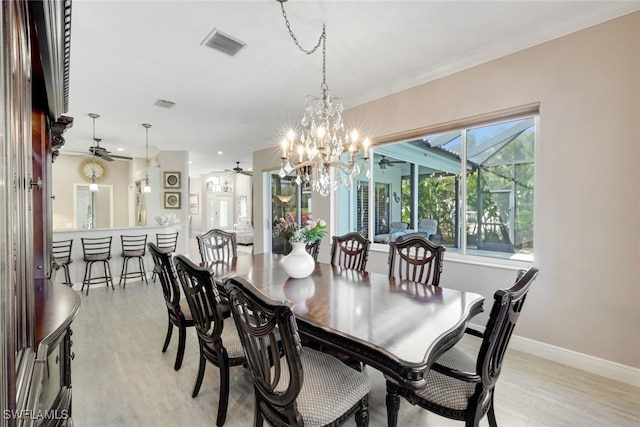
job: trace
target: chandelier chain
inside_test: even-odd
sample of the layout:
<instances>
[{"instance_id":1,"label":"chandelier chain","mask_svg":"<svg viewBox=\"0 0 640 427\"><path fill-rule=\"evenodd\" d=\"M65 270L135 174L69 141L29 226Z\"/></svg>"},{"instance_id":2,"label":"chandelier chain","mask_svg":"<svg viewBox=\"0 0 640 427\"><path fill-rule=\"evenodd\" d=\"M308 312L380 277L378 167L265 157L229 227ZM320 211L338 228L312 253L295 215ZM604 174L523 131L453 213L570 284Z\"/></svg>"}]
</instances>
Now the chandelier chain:
<instances>
[{"instance_id":1,"label":"chandelier chain","mask_svg":"<svg viewBox=\"0 0 640 427\"><path fill-rule=\"evenodd\" d=\"M323 24L323 30L316 45L312 49L308 50L302 47L294 34L289 21L284 7L284 3L281 1L281 8L284 19L290 36L299 50L303 52L308 55L314 54L319 47L321 43L325 40L326 36L325 24Z\"/></svg>"},{"instance_id":2,"label":"chandelier chain","mask_svg":"<svg viewBox=\"0 0 640 427\"><path fill-rule=\"evenodd\" d=\"M326 81L326 25L324 22L322 32L320 36L316 45L312 49L308 50L301 45L298 40L294 34L289 20L284 7L284 2L281 2L281 10L290 36L299 50L308 55L315 53L322 43L322 56L323 66L322 70L323 76L323 80L321 86L324 96L328 88Z\"/></svg>"}]
</instances>

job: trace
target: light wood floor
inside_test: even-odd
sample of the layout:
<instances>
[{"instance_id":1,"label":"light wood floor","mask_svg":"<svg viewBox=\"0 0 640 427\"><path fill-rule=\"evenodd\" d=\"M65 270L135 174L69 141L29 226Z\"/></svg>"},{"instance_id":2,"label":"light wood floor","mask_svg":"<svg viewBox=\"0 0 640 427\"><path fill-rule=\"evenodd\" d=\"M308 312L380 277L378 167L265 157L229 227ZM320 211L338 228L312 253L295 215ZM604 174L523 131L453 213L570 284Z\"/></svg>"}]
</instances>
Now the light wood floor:
<instances>
[{"instance_id":1,"label":"light wood floor","mask_svg":"<svg viewBox=\"0 0 640 427\"><path fill-rule=\"evenodd\" d=\"M72 349L75 354L72 369L73 393L73 416L76 426L96 427L101 426L213 426L217 416L219 371L212 365L208 364L199 397L190 398L198 367L198 347L195 332L189 327L184 362L179 372L173 370L177 344L177 330L166 353L161 352L167 325L166 311L159 282L146 284L130 282L125 289L93 288L88 296L81 294L82 306L73 326ZM640 426L640 389L509 349L496 390L496 414L500 427L537 426L594 426ZM231 389L226 427L251 427L253 420L253 391L249 374L243 367L231 369ZM413 406L402 400L399 417L399 427L424 426L462 426L462 423L446 419ZM373 384L370 400L370 426L386 426L385 388L381 374L371 368L365 368ZM486 417L480 425L489 426Z\"/></svg>"}]
</instances>

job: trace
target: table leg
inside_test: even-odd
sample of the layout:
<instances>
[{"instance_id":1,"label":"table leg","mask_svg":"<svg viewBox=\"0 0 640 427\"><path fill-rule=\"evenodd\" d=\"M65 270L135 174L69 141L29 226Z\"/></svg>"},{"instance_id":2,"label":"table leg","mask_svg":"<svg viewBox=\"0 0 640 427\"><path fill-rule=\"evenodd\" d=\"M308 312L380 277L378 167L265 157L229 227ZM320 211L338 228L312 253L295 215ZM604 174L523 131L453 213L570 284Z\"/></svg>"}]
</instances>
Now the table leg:
<instances>
[{"instance_id":1,"label":"table leg","mask_svg":"<svg viewBox=\"0 0 640 427\"><path fill-rule=\"evenodd\" d=\"M399 390L397 385L387 381L387 390L386 403L387 409L388 427L396 427L400 403L400 399L398 393Z\"/></svg>"}]
</instances>

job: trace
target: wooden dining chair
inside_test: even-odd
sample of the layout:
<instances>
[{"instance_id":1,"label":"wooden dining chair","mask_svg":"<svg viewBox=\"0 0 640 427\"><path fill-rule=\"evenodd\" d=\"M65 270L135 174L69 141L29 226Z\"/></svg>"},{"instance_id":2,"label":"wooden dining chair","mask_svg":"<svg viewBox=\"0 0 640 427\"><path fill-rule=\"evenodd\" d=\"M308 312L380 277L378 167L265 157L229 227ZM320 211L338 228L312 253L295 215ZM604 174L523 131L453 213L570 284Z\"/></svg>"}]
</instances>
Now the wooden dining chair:
<instances>
[{"instance_id":1,"label":"wooden dining chair","mask_svg":"<svg viewBox=\"0 0 640 427\"><path fill-rule=\"evenodd\" d=\"M220 388L217 419L217 426L223 425L226 419L229 395L229 370L231 366L239 366L247 363L239 336L234 322L231 317L223 318L222 302L212 275L209 271L196 265L183 255L177 255L174 259L175 269L190 308L198 338L200 351L200 358L198 374L192 395L193 398L198 395L203 379L207 361L218 367L220 372Z\"/></svg>"},{"instance_id":2,"label":"wooden dining chair","mask_svg":"<svg viewBox=\"0 0 640 427\"><path fill-rule=\"evenodd\" d=\"M321 239L319 239L312 243L307 243L305 246L305 250L315 259L313 260L317 262L319 253L319 246L320 248Z\"/></svg>"},{"instance_id":3,"label":"wooden dining chair","mask_svg":"<svg viewBox=\"0 0 640 427\"><path fill-rule=\"evenodd\" d=\"M196 236L197 241L202 263L206 263L216 261L230 261L234 258L237 258L237 245L235 233L225 231L218 229L213 229L201 235Z\"/></svg>"},{"instance_id":4,"label":"wooden dining chair","mask_svg":"<svg viewBox=\"0 0 640 427\"><path fill-rule=\"evenodd\" d=\"M357 426L367 426L369 421L368 400L371 385L365 375L348 367L333 357L301 345L291 302L274 300L266 296L245 280L239 277L224 279L225 288L230 298L232 312L247 358L247 363L253 377L255 398L254 427L261 427L265 418L270 426L337 426L348 422L354 413Z\"/></svg>"},{"instance_id":5,"label":"wooden dining chair","mask_svg":"<svg viewBox=\"0 0 640 427\"><path fill-rule=\"evenodd\" d=\"M368 258L369 249L371 242L365 237L359 233L355 232L351 232L340 236L332 236L331 260L331 264L347 268L359 270L365 270Z\"/></svg>"},{"instance_id":6,"label":"wooden dining chair","mask_svg":"<svg viewBox=\"0 0 640 427\"><path fill-rule=\"evenodd\" d=\"M408 402L448 418L463 421L467 427L478 426L481 419L487 414L490 427L497 427L494 406L494 396L495 386L501 371L503 359L511 336L530 288L538 273L536 268L532 267L525 272L520 273L514 286L506 290L500 289L494 294L494 303L485 330L481 332L468 328L465 332L470 335L481 339L477 353L470 354L459 345L453 347L436 360L427 375L425 387L417 390L400 385L390 377L386 376L388 426L393 427L397 426L397 415L399 407L399 395L404 397Z\"/></svg>"},{"instance_id":7,"label":"wooden dining chair","mask_svg":"<svg viewBox=\"0 0 640 427\"><path fill-rule=\"evenodd\" d=\"M424 236L416 235L398 239L394 242L390 242L389 257L389 277L396 277L401 280L405 280L438 286L442 269L442 263L445 250L444 246L437 245L433 243Z\"/></svg>"},{"instance_id":8,"label":"wooden dining chair","mask_svg":"<svg viewBox=\"0 0 640 427\"><path fill-rule=\"evenodd\" d=\"M170 254L161 250L156 244L150 241L147 245L154 262L154 273L159 277L167 310L168 320L168 328L164 343L161 351L165 353L171 340L174 325L178 330L178 349L174 366L174 370L179 370L183 360L185 348L186 336L186 328L194 326L192 315L186 299L181 298L180 286L172 263Z\"/></svg>"},{"instance_id":9,"label":"wooden dining chair","mask_svg":"<svg viewBox=\"0 0 640 427\"><path fill-rule=\"evenodd\" d=\"M171 233L156 233L156 247L162 252L166 253L171 257L176 250L179 232L173 232ZM155 268L152 277L152 281L155 283L157 273L156 273Z\"/></svg>"}]
</instances>

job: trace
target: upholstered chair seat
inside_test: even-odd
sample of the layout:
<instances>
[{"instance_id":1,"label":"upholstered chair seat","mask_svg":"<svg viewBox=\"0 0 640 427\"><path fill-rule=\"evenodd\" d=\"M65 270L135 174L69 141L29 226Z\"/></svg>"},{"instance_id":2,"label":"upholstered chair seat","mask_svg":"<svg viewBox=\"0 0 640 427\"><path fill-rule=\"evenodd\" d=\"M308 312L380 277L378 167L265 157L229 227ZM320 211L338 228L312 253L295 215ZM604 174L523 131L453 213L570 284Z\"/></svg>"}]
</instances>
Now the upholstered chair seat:
<instances>
[{"instance_id":1,"label":"upholstered chair seat","mask_svg":"<svg viewBox=\"0 0 640 427\"><path fill-rule=\"evenodd\" d=\"M432 405L431 408L435 410L438 406L452 410L458 411L457 417L463 418L471 397L475 390L475 383L466 382L461 380L453 379L432 369L429 372L426 379L427 386L422 389L415 391L415 395ZM462 372L475 372L477 360L477 355L471 355L463 351L454 346L439 358L437 363L443 366ZM391 377L385 375L386 380L396 384L398 383Z\"/></svg>"},{"instance_id":2,"label":"upholstered chair seat","mask_svg":"<svg viewBox=\"0 0 640 427\"><path fill-rule=\"evenodd\" d=\"M85 261L105 261L111 259L110 254L94 254L96 255L90 254L88 254L84 256Z\"/></svg>"},{"instance_id":3,"label":"upholstered chair seat","mask_svg":"<svg viewBox=\"0 0 640 427\"><path fill-rule=\"evenodd\" d=\"M140 257L145 255L145 251L142 249L138 249L140 250L127 250L123 251L123 256L130 257Z\"/></svg>"},{"instance_id":4,"label":"upholstered chair seat","mask_svg":"<svg viewBox=\"0 0 640 427\"><path fill-rule=\"evenodd\" d=\"M361 373L347 366L334 357L307 347L302 347L301 356L302 367L304 374L304 381L297 399L297 406L306 426L326 426L338 419L367 396L371 389L371 385ZM280 382L274 390L284 392L288 387L288 371L284 365L287 361L283 358L281 362L283 375Z\"/></svg>"},{"instance_id":5,"label":"upholstered chair seat","mask_svg":"<svg viewBox=\"0 0 640 427\"><path fill-rule=\"evenodd\" d=\"M221 334L221 338L224 344L227 354L230 359L241 358L245 357L242 345L234 320L230 317L229 317L224 320L224 326ZM206 343L206 346L213 351L215 351L211 343Z\"/></svg>"}]
</instances>

